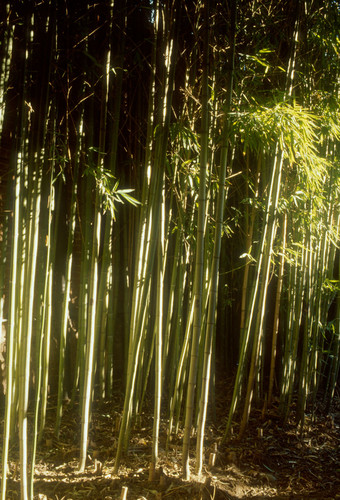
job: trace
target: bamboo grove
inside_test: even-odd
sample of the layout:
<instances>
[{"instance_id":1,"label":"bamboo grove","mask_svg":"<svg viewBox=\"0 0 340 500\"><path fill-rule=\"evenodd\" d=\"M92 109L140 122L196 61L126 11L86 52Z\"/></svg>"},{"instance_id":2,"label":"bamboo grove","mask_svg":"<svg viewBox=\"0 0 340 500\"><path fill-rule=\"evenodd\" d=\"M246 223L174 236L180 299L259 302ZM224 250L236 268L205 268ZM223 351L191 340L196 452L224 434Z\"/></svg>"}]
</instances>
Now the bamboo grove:
<instances>
[{"instance_id":1,"label":"bamboo grove","mask_svg":"<svg viewBox=\"0 0 340 500\"><path fill-rule=\"evenodd\" d=\"M225 443L231 431L244 435L252 408L278 407L283 423L293 416L302 430L305 416L320 400L329 411L339 374L339 155L340 11L337 1L186 0L18 1L1 2L0 59L0 205L0 264L2 482L1 499L6 499L6 478L12 469L11 444L20 446L21 499L33 498L34 459L46 432L47 415L53 415L56 440L61 432L65 405L72 405L79 416L79 470L86 468L92 405L120 395L119 424L114 432L116 474L127 451L131 434L144 412L153 412L151 475L159 456L159 439L166 434L167 447L175 433L183 436L183 475L188 478L193 466L199 474L203 464L206 421L215 421L215 403L224 396L225 420L219 427Z\"/></svg>"}]
</instances>

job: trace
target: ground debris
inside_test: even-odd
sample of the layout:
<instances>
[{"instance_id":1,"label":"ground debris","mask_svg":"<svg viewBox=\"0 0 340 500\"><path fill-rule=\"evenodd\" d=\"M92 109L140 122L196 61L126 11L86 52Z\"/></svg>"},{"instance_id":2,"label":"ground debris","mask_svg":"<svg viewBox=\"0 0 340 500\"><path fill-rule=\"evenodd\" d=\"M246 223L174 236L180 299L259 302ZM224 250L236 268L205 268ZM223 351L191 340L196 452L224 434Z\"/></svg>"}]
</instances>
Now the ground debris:
<instances>
[{"instance_id":1,"label":"ground debris","mask_svg":"<svg viewBox=\"0 0 340 500\"><path fill-rule=\"evenodd\" d=\"M123 461L118 476L113 474L117 434L115 423L117 418L116 411L105 402L94 406L87 464L83 474L78 471L79 449L77 445L79 426L76 408L65 410L59 439L46 438L44 445L40 447L37 458L34 487L35 499L56 500L104 499L109 500L122 498L123 493L127 500L190 499L227 499L232 500L245 498L270 499L339 499L340 481L339 443L340 413L336 412L330 416L315 415L313 419L307 416L303 432L297 432L295 421L290 421L283 427L273 410L266 416L259 417L254 410L250 419L247 434L241 442L237 437L237 425L234 433L226 443L221 445L222 430L212 426L208 430L206 444L206 463L202 477L192 476L190 481L184 481L181 477L181 438L177 436L178 444L170 447L167 455L161 445L160 459L154 474L150 477L151 442L152 438L152 418L146 415L141 418L141 425L132 431L130 451ZM14 455L9 469L7 500L20 499L20 472ZM208 463L212 450L215 456L214 464ZM193 438L192 458L195 451ZM54 428L51 422L50 435ZM195 464L192 460L192 472ZM19 451L13 450L15 456Z\"/></svg>"}]
</instances>

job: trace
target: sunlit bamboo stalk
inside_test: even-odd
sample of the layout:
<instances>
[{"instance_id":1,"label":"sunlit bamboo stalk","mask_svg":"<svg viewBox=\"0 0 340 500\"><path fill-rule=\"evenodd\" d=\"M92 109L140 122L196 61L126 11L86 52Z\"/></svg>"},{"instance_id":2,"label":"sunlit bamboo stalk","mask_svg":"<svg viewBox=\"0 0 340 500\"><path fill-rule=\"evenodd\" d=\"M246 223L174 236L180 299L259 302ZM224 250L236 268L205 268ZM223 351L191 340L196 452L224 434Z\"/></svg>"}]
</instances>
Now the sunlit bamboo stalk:
<instances>
[{"instance_id":1,"label":"sunlit bamboo stalk","mask_svg":"<svg viewBox=\"0 0 340 500\"><path fill-rule=\"evenodd\" d=\"M98 276L98 257L100 242L101 216L100 209L100 196L97 191L95 206L95 218L93 230L93 239L91 263L90 272L89 305L86 347L86 355L84 381L84 387L82 397L81 420L81 438L80 449L79 470L84 471L86 463L89 425L90 415L90 408L92 397L93 371L94 359L95 331L97 298Z\"/></svg>"},{"instance_id":2,"label":"sunlit bamboo stalk","mask_svg":"<svg viewBox=\"0 0 340 500\"><path fill-rule=\"evenodd\" d=\"M59 358L58 387L57 413L55 427L55 433L58 438L59 435L62 413L62 403L64 395L64 371L65 353L67 337L67 332L69 316L69 306L71 287L72 265L73 253L73 246L76 218L76 203L78 180L78 160L74 172L71 202L68 237L65 272L65 283L62 310L61 331L60 335Z\"/></svg>"},{"instance_id":3,"label":"sunlit bamboo stalk","mask_svg":"<svg viewBox=\"0 0 340 500\"><path fill-rule=\"evenodd\" d=\"M268 400L268 406L271 406L272 400L275 375L276 352L277 344L277 340L279 324L279 316L281 300L282 285L283 281L285 258L286 241L287 225L287 214L284 214L283 218L282 235L282 245L277 284L277 287L275 301L274 318L273 325L272 338L271 353L270 370L269 377Z\"/></svg>"},{"instance_id":4,"label":"sunlit bamboo stalk","mask_svg":"<svg viewBox=\"0 0 340 500\"><path fill-rule=\"evenodd\" d=\"M19 277L18 260L19 262L18 248L18 244L21 227L20 221L21 213L21 190L22 162L18 159L16 168L16 172L14 184L13 230L13 244L11 254L11 276L10 303L7 333L6 337L7 346L6 369L6 375L7 385L3 436L2 461L1 500L6 500L6 492L9 445L12 413L13 391L13 386L15 379L14 368L14 350L17 310L17 281Z\"/></svg>"},{"instance_id":5,"label":"sunlit bamboo stalk","mask_svg":"<svg viewBox=\"0 0 340 500\"><path fill-rule=\"evenodd\" d=\"M273 248L274 239L276 234L276 218L281 185L281 179L283 163L283 155L277 150L275 156L271 182L267 201L265 226L263 232L263 239L261 245L261 251L256 284L258 289L261 270L264 275L261 285L260 298L259 302L260 306L260 315L258 314L256 319L250 368L246 395L245 397L244 408L239 433L241 437L248 422L248 421L253 390L253 386L255 379L259 353L263 332L263 325L266 309L266 301L271 265L271 259ZM250 335L251 321L249 321L247 336ZM254 311L256 294L255 292L252 307ZM261 269L262 263L263 259L263 266Z\"/></svg>"},{"instance_id":6,"label":"sunlit bamboo stalk","mask_svg":"<svg viewBox=\"0 0 340 500\"><path fill-rule=\"evenodd\" d=\"M48 212L47 229L45 277L43 297L40 331L37 352L37 364L36 397L34 415L34 425L32 449L30 484L30 497L33 498L33 489L34 473L38 439L38 433L42 434L44 423L44 418L41 423L39 432L39 421L42 381L48 377L48 372L43 372L42 367L43 367L44 343L49 347L50 330L51 322L51 292L52 288L51 284L52 278L51 249L51 232L52 214L54 210L54 190L53 186L54 168L51 166L50 179L50 190L48 200ZM45 417L44 409L41 416Z\"/></svg>"},{"instance_id":7,"label":"sunlit bamboo stalk","mask_svg":"<svg viewBox=\"0 0 340 500\"><path fill-rule=\"evenodd\" d=\"M199 404L199 415L197 429L196 462L196 473L201 474L203 463L203 447L209 391L213 340L216 324L216 313L218 293L218 285L221 243L223 227L224 209L226 194L225 182L226 177L229 148L230 134L230 119L228 115L231 109L233 88L233 78L235 51L236 9L236 1L232 8L230 52L230 58L228 80L228 92L226 101L225 120L223 132L222 136L223 140L221 151L221 164L219 170L219 187L216 206L214 244L212 259L211 280L207 321L204 351L204 362L202 374L202 387L201 396Z\"/></svg>"},{"instance_id":8,"label":"sunlit bamboo stalk","mask_svg":"<svg viewBox=\"0 0 340 500\"><path fill-rule=\"evenodd\" d=\"M93 387L96 355L96 348L98 344L99 327L101 326L101 322L97 320L99 314L102 313L102 307L99 308L99 299L103 300L103 296L106 291L106 283L107 265L101 279L101 287L99 287L98 264L100 246L101 244L102 196L99 189L100 186L96 186L96 190L94 208L94 220L93 225L89 288L89 299L86 335L85 363L84 382L81 405L81 438L80 449L79 470L84 471L86 463L90 415L90 411L93 395ZM102 77L102 95L100 117L100 126L98 143L99 145L97 168L99 179L96 179L97 183L101 181L101 177L103 174L103 153L105 149L105 134L107 119L108 91L110 64L110 51L108 51ZM106 230L111 233L110 224Z\"/></svg>"},{"instance_id":9,"label":"sunlit bamboo stalk","mask_svg":"<svg viewBox=\"0 0 340 500\"><path fill-rule=\"evenodd\" d=\"M202 92L201 138L200 169L200 178L197 223L197 237L195 270L193 300L194 313L192 341L190 351L190 366L187 391L185 413L185 424L183 440L182 461L182 471L184 478L190 478L189 457L190 441L194 408L194 402L197 372L199 340L201 332L202 298L202 293L204 245L206 221L206 184L208 157L209 127L209 111L208 107L209 95L209 89L208 85L209 79L209 32L208 28L209 12L208 4L206 2L204 10L204 34Z\"/></svg>"},{"instance_id":10,"label":"sunlit bamboo stalk","mask_svg":"<svg viewBox=\"0 0 340 500\"><path fill-rule=\"evenodd\" d=\"M32 178L33 188L32 196L29 197L29 224L27 253L28 263L26 271L24 286L25 288L23 318L23 335L21 341L19 356L19 427L20 449L21 475L21 496L22 500L26 500L30 497L28 486L28 414L30 372L30 360L33 320L34 289L36 276L37 254L39 235L40 202L41 196L41 180L42 172L41 167L37 166ZM34 159L38 164L38 158Z\"/></svg>"}]
</instances>

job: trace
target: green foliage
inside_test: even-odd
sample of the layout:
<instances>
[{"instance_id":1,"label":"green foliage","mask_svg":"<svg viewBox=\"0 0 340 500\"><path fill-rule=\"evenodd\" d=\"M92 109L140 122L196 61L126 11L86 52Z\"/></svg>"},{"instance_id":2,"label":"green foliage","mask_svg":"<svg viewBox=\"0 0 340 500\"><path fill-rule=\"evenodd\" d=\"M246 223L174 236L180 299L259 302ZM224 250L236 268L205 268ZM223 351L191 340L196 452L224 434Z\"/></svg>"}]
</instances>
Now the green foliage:
<instances>
[{"instance_id":1,"label":"green foliage","mask_svg":"<svg viewBox=\"0 0 340 500\"><path fill-rule=\"evenodd\" d=\"M117 209L116 204L127 202L134 206L138 206L140 202L129 194L135 190L130 188L123 189L119 189L119 182L110 171L101 167L87 167L84 174L93 176L96 182L97 190L98 188L100 194L103 198L104 211L108 210L115 221Z\"/></svg>"},{"instance_id":2,"label":"green foliage","mask_svg":"<svg viewBox=\"0 0 340 500\"><path fill-rule=\"evenodd\" d=\"M333 280L326 278L322 285L322 286L324 290L329 292L333 295L340 293L340 280Z\"/></svg>"}]
</instances>

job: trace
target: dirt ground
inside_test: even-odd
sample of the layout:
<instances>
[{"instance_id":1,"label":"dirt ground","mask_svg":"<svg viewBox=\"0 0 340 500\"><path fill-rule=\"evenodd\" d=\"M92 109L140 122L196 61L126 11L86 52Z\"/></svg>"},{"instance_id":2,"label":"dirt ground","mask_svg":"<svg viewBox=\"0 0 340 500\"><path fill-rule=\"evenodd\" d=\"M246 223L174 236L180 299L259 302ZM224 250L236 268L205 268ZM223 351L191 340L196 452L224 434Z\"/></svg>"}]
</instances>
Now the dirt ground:
<instances>
[{"instance_id":1,"label":"dirt ground","mask_svg":"<svg viewBox=\"0 0 340 500\"><path fill-rule=\"evenodd\" d=\"M48 431L38 452L34 486L35 498L40 500L121 499L244 499L248 498L267 499L307 499L312 500L340 498L340 433L340 397L333 404L331 414L324 416L321 409L316 412L313 420L307 415L304 433L297 433L293 418L284 428L281 424L275 406L264 415L260 410L252 413L247 434L242 441L237 441L237 426L228 442L220 445L226 420L217 418L220 425L210 426L207 430L205 456L206 462L215 455L215 464L211 466L205 465L202 476L198 477L193 474L189 482L181 479L181 450L182 442L180 433L171 441L167 454L165 450L165 438L160 443L160 462L153 481L149 481L149 468L151 452L152 419L143 414L139 428L134 429L131 435L129 454L123 459L118 476L113 474L113 470L117 439L116 427L119 415L113 402L96 404L93 413L87 466L84 473L78 472L80 425L77 408L66 408L59 440L48 436ZM20 471L15 459L18 451L12 447L7 499L20 499ZM192 457L195 451L195 440L193 440ZM53 431L52 417L50 431L52 437ZM192 460L192 472L195 464Z\"/></svg>"}]
</instances>

